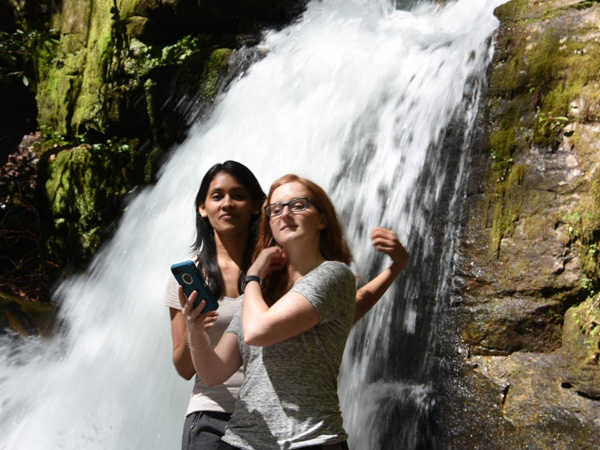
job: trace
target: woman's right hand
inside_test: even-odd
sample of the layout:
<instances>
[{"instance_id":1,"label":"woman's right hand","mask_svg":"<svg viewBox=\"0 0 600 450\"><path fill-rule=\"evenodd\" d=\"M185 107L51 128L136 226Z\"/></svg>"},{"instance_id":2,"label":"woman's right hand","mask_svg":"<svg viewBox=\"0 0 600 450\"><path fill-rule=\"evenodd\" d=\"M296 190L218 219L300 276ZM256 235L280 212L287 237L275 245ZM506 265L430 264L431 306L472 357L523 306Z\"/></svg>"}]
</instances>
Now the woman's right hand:
<instances>
[{"instance_id":1,"label":"woman's right hand","mask_svg":"<svg viewBox=\"0 0 600 450\"><path fill-rule=\"evenodd\" d=\"M261 252L248 270L246 275L252 275L259 276L262 280L271 272L281 269L287 261L287 257L284 251L280 247L274 246L265 249Z\"/></svg>"},{"instance_id":2,"label":"woman's right hand","mask_svg":"<svg viewBox=\"0 0 600 450\"><path fill-rule=\"evenodd\" d=\"M194 303L198 295L197 291L195 291L188 297L185 295L183 287L179 285L178 292L182 314L185 321L188 332L192 333L195 331L205 331L213 327L218 315L218 311L211 311L201 315L201 312L206 304L206 300L201 301L195 309L194 307Z\"/></svg>"}]
</instances>

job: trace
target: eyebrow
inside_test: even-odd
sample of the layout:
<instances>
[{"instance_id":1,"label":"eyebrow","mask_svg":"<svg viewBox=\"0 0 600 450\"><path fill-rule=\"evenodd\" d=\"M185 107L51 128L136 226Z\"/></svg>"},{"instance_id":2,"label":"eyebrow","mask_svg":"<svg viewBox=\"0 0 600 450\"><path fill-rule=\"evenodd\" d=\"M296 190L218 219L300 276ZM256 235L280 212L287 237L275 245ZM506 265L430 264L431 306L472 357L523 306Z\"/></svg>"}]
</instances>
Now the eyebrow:
<instances>
[{"instance_id":1,"label":"eyebrow","mask_svg":"<svg viewBox=\"0 0 600 450\"><path fill-rule=\"evenodd\" d=\"M248 189L242 186L238 186L240 187L235 187L230 190L236 192L241 191L246 192L250 191ZM210 190L210 193L218 192L222 192L226 190L223 188L217 187Z\"/></svg>"}]
</instances>

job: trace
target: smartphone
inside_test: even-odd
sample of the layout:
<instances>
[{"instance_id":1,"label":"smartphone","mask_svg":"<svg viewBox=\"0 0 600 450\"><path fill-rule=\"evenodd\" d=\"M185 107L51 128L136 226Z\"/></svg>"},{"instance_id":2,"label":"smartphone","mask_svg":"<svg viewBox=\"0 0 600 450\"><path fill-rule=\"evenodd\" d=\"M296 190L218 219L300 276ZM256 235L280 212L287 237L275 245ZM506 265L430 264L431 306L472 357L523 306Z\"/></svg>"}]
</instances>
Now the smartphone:
<instances>
[{"instance_id":1,"label":"smartphone","mask_svg":"<svg viewBox=\"0 0 600 450\"><path fill-rule=\"evenodd\" d=\"M189 260L180 263L172 264L171 270L177 281L184 289L185 294L189 297L195 289L198 293L198 295L194 303L194 308L196 308L202 300L206 300L206 304L201 313L203 314L207 312L217 310L219 305L217 300L209 288L207 283L202 275L193 261Z\"/></svg>"}]
</instances>

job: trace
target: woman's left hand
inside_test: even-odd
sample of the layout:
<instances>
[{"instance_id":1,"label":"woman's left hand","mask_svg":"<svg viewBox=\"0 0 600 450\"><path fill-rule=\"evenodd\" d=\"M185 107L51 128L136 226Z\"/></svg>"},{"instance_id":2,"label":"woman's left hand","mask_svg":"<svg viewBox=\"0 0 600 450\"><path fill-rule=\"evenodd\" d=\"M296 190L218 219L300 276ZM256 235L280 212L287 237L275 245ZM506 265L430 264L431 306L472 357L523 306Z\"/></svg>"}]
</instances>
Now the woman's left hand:
<instances>
[{"instance_id":1,"label":"woman's left hand","mask_svg":"<svg viewBox=\"0 0 600 450\"><path fill-rule=\"evenodd\" d=\"M398 274L404 270L408 264L410 257L408 252L400 242L395 232L386 228L378 227L372 231L371 237L373 245L377 250L390 256L392 260L392 270Z\"/></svg>"}]
</instances>

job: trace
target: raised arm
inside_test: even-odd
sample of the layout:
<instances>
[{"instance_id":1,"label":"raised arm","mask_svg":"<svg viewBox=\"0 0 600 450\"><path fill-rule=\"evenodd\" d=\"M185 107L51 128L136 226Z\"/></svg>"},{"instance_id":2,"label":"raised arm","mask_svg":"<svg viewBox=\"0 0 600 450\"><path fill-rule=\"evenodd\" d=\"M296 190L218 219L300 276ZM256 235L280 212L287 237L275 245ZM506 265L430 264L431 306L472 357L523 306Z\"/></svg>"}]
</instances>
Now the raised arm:
<instances>
[{"instance_id":1,"label":"raised arm","mask_svg":"<svg viewBox=\"0 0 600 450\"><path fill-rule=\"evenodd\" d=\"M206 319L210 312L206 314L200 314L206 303L204 300L194 309L193 304L197 296L196 290L187 298L182 287L179 287L179 297L182 308L181 313L185 323L188 350L191 357L191 361L196 372L208 387L221 384L231 377L242 365L242 361L236 335L229 333L224 334L215 348L211 348L211 343L205 330L213 326Z\"/></svg>"},{"instance_id":2,"label":"raised arm","mask_svg":"<svg viewBox=\"0 0 600 450\"><path fill-rule=\"evenodd\" d=\"M356 307L354 319L354 323L361 319L380 299L400 273L404 270L408 263L410 256L399 240L395 232L385 228L378 227L374 229L371 235L373 245L377 250L390 256L392 260L392 264L375 278L358 290L356 297Z\"/></svg>"},{"instance_id":3,"label":"raised arm","mask_svg":"<svg viewBox=\"0 0 600 450\"><path fill-rule=\"evenodd\" d=\"M289 292L279 299L276 303L269 307L265 301L259 283L255 281L247 284L244 293L244 299L242 309L242 321L245 341L250 345L257 346L265 346L273 344L299 334L317 325L320 319L317 311L310 301L300 294L295 292ZM277 247L264 249L250 268L247 273L264 279L267 274L275 268L280 268L283 258L281 249Z\"/></svg>"}]
</instances>

